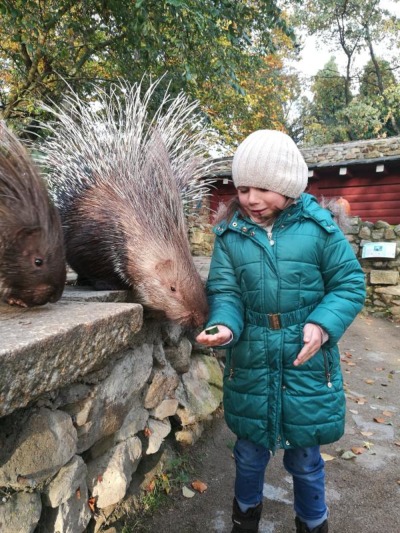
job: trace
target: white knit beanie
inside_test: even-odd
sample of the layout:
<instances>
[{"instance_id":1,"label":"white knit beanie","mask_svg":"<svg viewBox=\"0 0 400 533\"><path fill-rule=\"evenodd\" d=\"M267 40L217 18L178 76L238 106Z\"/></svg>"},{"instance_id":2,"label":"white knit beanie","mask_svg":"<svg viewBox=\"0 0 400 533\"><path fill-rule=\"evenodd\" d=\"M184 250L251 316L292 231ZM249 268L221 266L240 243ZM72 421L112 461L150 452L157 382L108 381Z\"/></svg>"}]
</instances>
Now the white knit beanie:
<instances>
[{"instance_id":1,"label":"white knit beanie","mask_svg":"<svg viewBox=\"0 0 400 533\"><path fill-rule=\"evenodd\" d=\"M298 198L305 189L308 181L308 168L301 153L292 139L287 135L279 131L271 130L258 130L249 135L238 147L233 158L232 169L232 176L235 187L243 186L260 188L276 192L291 198Z\"/></svg>"}]
</instances>

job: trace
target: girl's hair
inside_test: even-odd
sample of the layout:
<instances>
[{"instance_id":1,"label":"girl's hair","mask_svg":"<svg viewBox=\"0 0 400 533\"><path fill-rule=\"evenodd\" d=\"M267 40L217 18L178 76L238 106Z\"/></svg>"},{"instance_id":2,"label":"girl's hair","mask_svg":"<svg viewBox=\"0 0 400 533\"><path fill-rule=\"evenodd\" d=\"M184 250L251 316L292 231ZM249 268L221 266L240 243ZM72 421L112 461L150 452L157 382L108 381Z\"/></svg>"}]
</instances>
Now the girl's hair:
<instances>
[{"instance_id":1,"label":"girl's hair","mask_svg":"<svg viewBox=\"0 0 400 533\"><path fill-rule=\"evenodd\" d=\"M222 220L226 220L229 223L236 211L239 211L244 217L244 213L240 205L239 201L238 196L235 196L226 203L221 202L218 206L213 218L213 224L219 224Z\"/></svg>"}]
</instances>

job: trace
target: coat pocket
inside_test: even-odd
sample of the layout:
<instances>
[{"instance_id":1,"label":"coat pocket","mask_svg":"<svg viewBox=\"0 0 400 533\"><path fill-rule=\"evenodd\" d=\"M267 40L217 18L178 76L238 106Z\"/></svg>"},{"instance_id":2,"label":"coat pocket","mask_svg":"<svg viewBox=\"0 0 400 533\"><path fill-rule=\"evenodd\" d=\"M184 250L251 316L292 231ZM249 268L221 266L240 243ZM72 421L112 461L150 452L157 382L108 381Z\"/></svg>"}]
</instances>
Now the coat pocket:
<instances>
[{"instance_id":1,"label":"coat pocket","mask_svg":"<svg viewBox=\"0 0 400 533\"><path fill-rule=\"evenodd\" d=\"M325 376L328 388L332 388L332 383L331 378L333 366L333 357L331 352L327 349L323 347L321 347L323 355L324 363Z\"/></svg>"}]
</instances>

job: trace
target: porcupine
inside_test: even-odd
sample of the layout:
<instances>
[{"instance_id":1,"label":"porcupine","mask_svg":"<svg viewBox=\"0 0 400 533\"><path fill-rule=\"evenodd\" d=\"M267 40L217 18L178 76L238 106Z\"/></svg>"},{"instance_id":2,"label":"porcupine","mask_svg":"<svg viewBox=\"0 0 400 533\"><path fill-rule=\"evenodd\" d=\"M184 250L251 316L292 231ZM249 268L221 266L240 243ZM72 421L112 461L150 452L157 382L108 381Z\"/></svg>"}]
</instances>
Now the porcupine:
<instances>
[{"instance_id":1,"label":"porcupine","mask_svg":"<svg viewBox=\"0 0 400 533\"><path fill-rule=\"evenodd\" d=\"M64 288L66 277L66 268L62 229L59 215L49 196L45 183L26 148L4 124L0 121L0 299L12 305L27 307L42 305L48 302L55 302L60 298Z\"/></svg>"},{"instance_id":2,"label":"porcupine","mask_svg":"<svg viewBox=\"0 0 400 533\"><path fill-rule=\"evenodd\" d=\"M50 139L42 146L44 162L50 173L50 180L56 191L55 201L60 210L64 230L67 261L78 275L78 283L82 285L90 284L96 289L132 289L139 302L151 309L164 312L167 318L187 326L197 327L205 321L208 308L203 285L192 259L188 240L184 206L199 199L206 189L199 179L205 169L203 154L204 127L199 129L199 114L196 103L192 103L181 93L173 99L165 92L161 103L151 119L149 109L158 81L151 83L142 97L141 83L130 86L123 82L114 85L109 94L94 86L97 107L82 101L73 91L66 99L64 107L45 107L55 115L56 120L51 127Z\"/></svg>"}]
</instances>

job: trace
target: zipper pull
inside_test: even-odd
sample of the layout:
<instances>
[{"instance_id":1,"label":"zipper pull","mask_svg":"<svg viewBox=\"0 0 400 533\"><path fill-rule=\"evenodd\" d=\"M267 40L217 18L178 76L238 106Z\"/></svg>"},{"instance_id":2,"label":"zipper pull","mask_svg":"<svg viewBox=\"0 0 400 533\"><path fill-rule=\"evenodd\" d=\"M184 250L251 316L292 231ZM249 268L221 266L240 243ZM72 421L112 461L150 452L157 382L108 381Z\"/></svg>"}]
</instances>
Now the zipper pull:
<instances>
[{"instance_id":1,"label":"zipper pull","mask_svg":"<svg viewBox=\"0 0 400 533\"><path fill-rule=\"evenodd\" d=\"M229 378L227 379L232 380L234 376L234 369L232 368L230 368Z\"/></svg>"},{"instance_id":2,"label":"zipper pull","mask_svg":"<svg viewBox=\"0 0 400 533\"><path fill-rule=\"evenodd\" d=\"M332 388L331 378L331 374L328 372L326 375L327 380L327 384L328 388Z\"/></svg>"}]
</instances>

